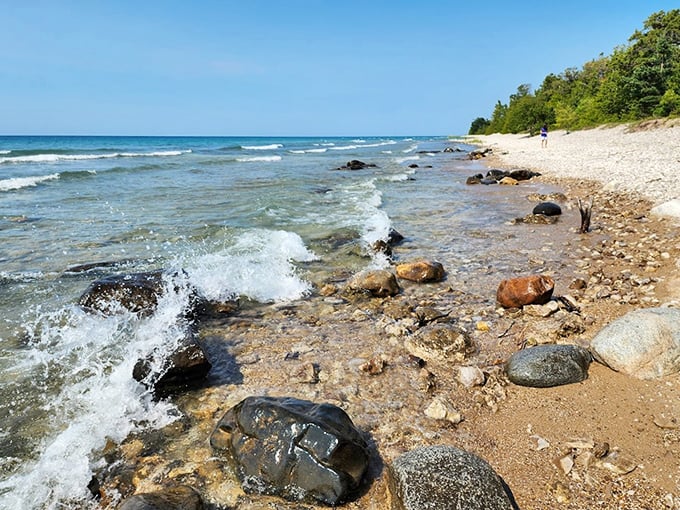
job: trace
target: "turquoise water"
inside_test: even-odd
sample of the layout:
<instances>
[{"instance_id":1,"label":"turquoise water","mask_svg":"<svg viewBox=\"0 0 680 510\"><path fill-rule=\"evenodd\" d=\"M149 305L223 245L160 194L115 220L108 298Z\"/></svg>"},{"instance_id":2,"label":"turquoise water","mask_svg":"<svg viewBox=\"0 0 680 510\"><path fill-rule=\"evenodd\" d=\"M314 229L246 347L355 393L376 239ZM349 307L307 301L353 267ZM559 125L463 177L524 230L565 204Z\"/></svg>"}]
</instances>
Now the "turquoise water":
<instances>
[{"instance_id":1,"label":"turquoise water","mask_svg":"<svg viewBox=\"0 0 680 510\"><path fill-rule=\"evenodd\" d=\"M0 442L0 508L81 508L87 505L87 485L100 456L93 454L110 440L119 441L138 428L162 426L175 418L171 402L156 402L130 377L136 360L158 349L170 350L181 335L173 325L187 307L189 286L212 300L236 296L263 303L303 299L329 274L386 266L386 259L372 255L368 247L395 228L406 236L402 257L444 253L463 270L482 252L492 249L489 239L513 208L489 188L471 193L464 177L482 170L481 165L465 160L465 152L441 153L446 146L470 148L442 137L298 138L106 137L0 137ZM141 271L160 268L183 269L154 316L142 319L128 314L106 318L86 314L74 304L91 281L108 273ZM357 171L337 170L354 158L377 166ZM80 273L68 270L76 265L107 262L115 265Z\"/></svg>"}]
</instances>

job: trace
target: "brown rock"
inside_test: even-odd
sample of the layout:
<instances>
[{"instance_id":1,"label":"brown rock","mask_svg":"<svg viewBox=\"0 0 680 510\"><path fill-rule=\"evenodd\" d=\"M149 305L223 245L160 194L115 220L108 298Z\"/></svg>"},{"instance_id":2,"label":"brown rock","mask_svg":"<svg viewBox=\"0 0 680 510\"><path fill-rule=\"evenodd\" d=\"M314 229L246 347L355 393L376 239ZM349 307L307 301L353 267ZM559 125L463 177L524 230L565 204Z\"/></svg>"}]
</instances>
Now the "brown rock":
<instances>
[{"instance_id":1,"label":"brown rock","mask_svg":"<svg viewBox=\"0 0 680 510\"><path fill-rule=\"evenodd\" d=\"M397 265L396 268L397 276L400 278L421 283L425 282L438 281L442 280L444 278L445 272L441 263L429 260L419 260L421 261L409 262Z\"/></svg>"},{"instance_id":2,"label":"brown rock","mask_svg":"<svg viewBox=\"0 0 680 510\"><path fill-rule=\"evenodd\" d=\"M523 277L505 280L500 283L497 292L497 299L500 305L506 308L517 308L531 304L545 304L550 300L554 287L554 281L551 277L543 275L532 275Z\"/></svg>"},{"instance_id":3,"label":"brown rock","mask_svg":"<svg viewBox=\"0 0 680 510\"><path fill-rule=\"evenodd\" d=\"M394 274L386 270L377 270L357 275L349 284L348 289L352 292L366 293L376 297L382 297L393 296L399 293L399 287Z\"/></svg>"}]
</instances>

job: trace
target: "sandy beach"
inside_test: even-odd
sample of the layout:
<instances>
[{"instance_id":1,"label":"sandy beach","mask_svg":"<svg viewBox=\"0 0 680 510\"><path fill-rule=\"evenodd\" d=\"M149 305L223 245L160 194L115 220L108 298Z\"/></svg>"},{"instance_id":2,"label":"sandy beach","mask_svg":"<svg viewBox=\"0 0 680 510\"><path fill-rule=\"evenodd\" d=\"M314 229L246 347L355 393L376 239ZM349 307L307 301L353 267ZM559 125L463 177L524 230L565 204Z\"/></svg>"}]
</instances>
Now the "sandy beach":
<instances>
[{"instance_id":1,"label":"sandy beach","mask_svg":"<svg viewBox=\"0 0 680 510\"><path fill-rule=\"evenodd\" d=\"M505 166L532 169L557 177L585 179L601 182L606 190L633 192L652 201L655 205L680 197L680 181L677 176L680 165L680 119L649 121L632 125L622 125L571 132L559 130L548 133L548 148L542 149L539 136L530 137L525 134L505 135L474 136L483 146L492 148L494 153Z\"/></svg>"},{"instance_id":2,"label":"sandy beach","mask_svg":"<svg viewBox=\"0 0 680 510\"><path fill-rule=\"evenodd\" d=\"M573 133L551 133L549 147L541 150L539 139L510 135L481 137L480 146L494 148L484 163L493 168L529 168L543 173L536 182L564 194L562 219L552 225L506 224L497 257L470 271L450 270L444 282L425 284L402 282L402 293L392 298L350 298L343 293L344 277L314 282L317 291L311 298L290 304L248 308L202 325L200 333L220 382L177 398L185 419L151 436L131 437L119 447L112 445L107 458L119 461L101 477L103 494L149 492L181 482L196 488L208 504L221 508L258 509L314 509L323 507L244 493L207 441L222 413L250 394L285 395L339 405L370 438L373 456L366 487L357 499L344 505L345 509L393 509L385 467L400 455L421 445L454 445L483 457L506 480L521 510L564 509L680 509L680 375L658 380L638 380L593 362L585 382L550 388L528 388L509 383L502 368L511 353L543 342L587 345L596 333L613 320L641 307L680 306L680 237L675 219L650 215L653 205L678 197L677 126L628 133L626 126ZM555 278L555 296L569 296L579 311L561 311L545 317L497 306L494 291L502 276L495 269L509 251L527 257L514 271L517 275L539 273ZM406 339L426 325L455 324L468 330L478 348L463 360L431 359L424 365L415 362L405 346ZM594 200L591 232L578 234L577 198ZM529 211L535 202L534 185L520 184L495 189L526 201ZM604 448L617 452L627 468L602 466L593 460L593 451ZM467 387L459 378L460 365L478 367L484 374L484 381ZM461 261L447 260L444 253L430 254L448 269ZM433 414L433 402L450 410L444 419ZM566 468L558 461L567 457L574 463ZM479 184L470 193L489 189Z\"/></svg>"}]
</instances>

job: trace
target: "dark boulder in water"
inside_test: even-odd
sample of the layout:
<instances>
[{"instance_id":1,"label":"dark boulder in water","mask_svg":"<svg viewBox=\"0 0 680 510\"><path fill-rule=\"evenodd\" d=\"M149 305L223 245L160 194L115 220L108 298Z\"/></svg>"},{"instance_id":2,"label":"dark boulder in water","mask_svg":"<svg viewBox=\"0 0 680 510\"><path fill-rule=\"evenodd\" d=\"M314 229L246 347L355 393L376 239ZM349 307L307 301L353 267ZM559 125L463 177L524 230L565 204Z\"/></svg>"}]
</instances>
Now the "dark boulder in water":
<instances>
[{"instance_id":1,"label":"dark boulder in water","mask_svg":"<svg viewBox=\"0 0 680 510\"><path fill-rule=\"evenodd\" d=\"M555 216L563 214L561 208L559 205L552 202L541 202L535 206L532 212L535 215L541 214L547 216Z\"/></svg>"},{"instance_id":2,"label":"dark boulder in water","mask_svg":"<svg viewBox=\"0 0 680 510\"><path fill-rule=\"evenodd\" d=\"M367 444L346 413L338 407L325 403L319 404L293 398L262 397L247 398L226 412L219 422L210 439L211 446L217 450L226 451L246 492L277 495L292 500L319 501L328 505L336 505L351 498L359 487L368 466L368 453Z\"/></svg>"},{"instance_id":3,"label":"dark boulder in water","mask_svg":"<svg viewBox=\"0 0 680 510\"><path fill-rule=\"evenodd\" d=\"M107 276L94 281L80 297L78 303L86 310L99 312L108 315L114 314L122 309L135 313L153 313L157 306L159 298L164 294L164 271L157 271Z\"/></svg>"},{"instance_id":4,"label":"dark boulder in water","mask_svg":"<svg viewBox=\"0 0 680 510\"><path fill-rule=\"evenodd\" d=\"M347 162L345 166L337 168L343 170L359 170L367 168L374 168L378 165L363 162L359 160L352 160Z\"/></svg>"},{"instance_id":5,"label":"dark boulder in water","mask_svg":"<svg viewBox=\"0 0 680 510\"><path fill-rule=\"evenodd\" d=\"M476 184L480 184L483 178L484 178L483 174L476 174L472 176L469 176L466 180L466 184L471 185Z\"/></svg>"}]
</instances>

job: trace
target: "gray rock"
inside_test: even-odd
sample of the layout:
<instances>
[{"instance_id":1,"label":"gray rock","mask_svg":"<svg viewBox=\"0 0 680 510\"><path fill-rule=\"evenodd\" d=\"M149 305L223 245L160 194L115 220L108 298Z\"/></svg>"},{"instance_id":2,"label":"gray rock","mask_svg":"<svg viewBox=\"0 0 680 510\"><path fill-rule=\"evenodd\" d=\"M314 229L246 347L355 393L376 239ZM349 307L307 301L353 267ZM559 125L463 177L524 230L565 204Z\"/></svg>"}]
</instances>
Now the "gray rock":
<instances>
[{"instance_id":1,"label":"gray rock","mask_svg":"<svg viewBox=\"0 0 680 510\"><path fill-rule=\"evenodd\" d=\"M389 468L389 484L392 495L392 510L518 510L508 487L486 461L472 454L454 447L441 445L418 448L406 453L395 460Z\"/></svg>"},{"instance_id":2,"label":"gray rock","mask_svg":"<svg viewBox=\"0 0 680 510\"><path fill-rule=\"evenodd\" d=\"M115 275L104 277L93 282L79 299L79 303L85 310L98 312L108 315L114 314L122 308L135 313L149 314L155 311L159 299L164 293L164 271L154 271L150 272Z\"/></svg>"},{"instance_id":3,"label":"gray rock","mask_svg":"<svg viewBox=\"0 0 680 510\"><path fill-rule=\"evenodd\" d=\"M475 351L476 347L469 333L458 325L438 324L432 324L421 329L414 335L407 337L404 343L405 348L410 354L429 361L445 361L459 363L463 362L467 357Z\"/></svg>"},{"instance_id":4,"label":"gray rock","mask_svg":"<svg viewBox=\"0 0 680 510\"><path fill-rule=\"evenodd\" d=\"M137 494L125 499L118 508L118 510L201 510L204 508L200 497L193 489L187 486L181 486L158 492Z\"/></svg>"},{"instance_id":5,"label":"gray rock","mask_svg":"<svg viewBox=\"0 0 680 510\"><path fill-rule=\"evenodd\" d=\"M535 215L539 215L539 214L547 216L554 216L562 214L561 207L553 202L541 202L535 206L532 212Z\"/></svg>"},{"instance_id":6,"label":"gray rock","mask_svg":"<svg viewBox=\"0 0 680 510\"><path fill-rule=\"evenodd\" d=\"M576 345L541 345L521 350L512 355L507 362L505 367L508 378L516 385L536 387L550 387L583 381L587 378L588 370L591 360L591 353L586 349Z\"/></svg>"},{"instance_id":7,"label":"gray rock","mask_svg":"<svg viewBox=\"0 0 680 510\"><path fill-rule=\"evenodd\" d=\"M614 321L600 331L592 340L590 349L595 359L615 370L642 379L655 379L680 372L680 309L664 308L650 308L633 311Z\"/></svg>"},{"instance_id":8,"label":"gray rock","mask_svg":"<svg viewBox=\"0 0 680 510\"><path fill-rule=\"evenodd\" d=\"M320 404L292 398L258 397L248 397L225 413L209 439L214 449L227 451L245 492L277 495L290 500L316 500L329 505L335 505L352 497L358 488L368 465L368 452L366 442L343 410L330 404Z\"/></svg>"}]
</instances>

